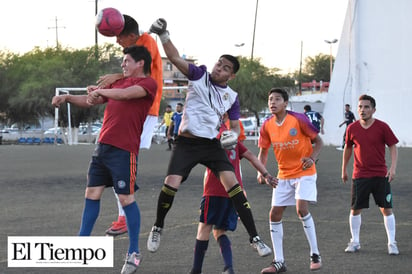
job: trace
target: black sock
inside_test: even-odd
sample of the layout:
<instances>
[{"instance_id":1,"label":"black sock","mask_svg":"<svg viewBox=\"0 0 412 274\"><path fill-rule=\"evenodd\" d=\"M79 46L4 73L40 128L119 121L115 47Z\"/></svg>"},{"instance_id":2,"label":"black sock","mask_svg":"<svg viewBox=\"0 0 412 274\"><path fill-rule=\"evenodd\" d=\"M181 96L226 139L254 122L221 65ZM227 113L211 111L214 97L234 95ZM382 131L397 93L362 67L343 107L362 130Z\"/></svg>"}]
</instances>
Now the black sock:
<instances>
[{"instance_id":1,"label":"black sock","mask_svg":"<svg viewBox=\"0 0 412 274\"><path fill-rule=\"evenodd\" d=\"M163 228L164 224L164 220L173 203L174 197L177 191L178 190L174 188L164 184L159 195L157 207L157 213L156 217L155 226Z\"/></svg>"},{"instance_id":2,"label":"black sock","mask_svg":"<svg viewBox=\"0 0 412 274\"><path fill-rule=\"evenodd\" d=\"M231 188L228 192L229 197L231 200L240 218L248 233L250 237L250 243L254 237L258 235L257 232L251 210L250 205L243 192L239 184L236 184L235 186Z\"/></svg>"},{"instance_id":3,"label":"black sock","mask_svg":"<svg viewBox=\"0 0 412 274\"><path fill-rule=\"evenodd\" d=\"M191 273L201 273L204 257L206 253L208 246L209 241L207 239L206 241L198 240L196 238L196 242L194 252L194 258L193 265Z\"/></svg>"}]
</instances>

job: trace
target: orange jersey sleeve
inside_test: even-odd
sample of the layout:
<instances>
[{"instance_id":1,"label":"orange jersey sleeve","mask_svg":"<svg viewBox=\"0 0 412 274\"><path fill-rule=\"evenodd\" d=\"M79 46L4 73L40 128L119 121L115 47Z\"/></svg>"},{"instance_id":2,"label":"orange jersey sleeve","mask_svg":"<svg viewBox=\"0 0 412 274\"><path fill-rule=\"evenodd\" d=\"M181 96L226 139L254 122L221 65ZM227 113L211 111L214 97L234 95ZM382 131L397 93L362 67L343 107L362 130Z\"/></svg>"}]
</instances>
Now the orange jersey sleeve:
<instances>
[{"instance_id":1,"label":"orange jersey sleeve","mask_svg":"<svg viewBox=\"0 0 412 274\"><path fill-rule=\"evenodd\" d=\"M150 53L152 58L151 73L151 77L154 78L157 83L157 91L152 105L147 115L158 116L159 114L160 102L162 97L163 83L163 78L162 59L156 42L148 33L143 33L139 38L136 43L136 45L141 46L145 46Z\"/></svg>"},{"instance_id":2,"label":"orange jersey sleeve","mask_svg":"<svg viewBox=\"0 0 412 274\"><path fill-rule=\"evenodd\" d=\"M311 156L313 150L311 140L315 138L317 134L316 130L311 125L309 120L302 114L289 111L284 121L281 125L276 123L276 116L273 116L264 122L260 130L259 147L264 148L269 148L273 146L274 153L278 164L278 178L285 179L298 178L307 175L312 175L316 173L315 165L308 169L304 170L302 168L302 158Z\"/></svg>"},{"instance_id":3,"label":"orange jersey sleeve","mask_svg":"<svg viewBox=\"0 0 412 274\"><path fill-rule=\"evenodd\" d=\"M242 142L246 139L243 123L239 120L240 132L238 138L238 140ZM225 122L225 126L230 129L230 120L228 120Z\"/></svg>"}]
</instances>

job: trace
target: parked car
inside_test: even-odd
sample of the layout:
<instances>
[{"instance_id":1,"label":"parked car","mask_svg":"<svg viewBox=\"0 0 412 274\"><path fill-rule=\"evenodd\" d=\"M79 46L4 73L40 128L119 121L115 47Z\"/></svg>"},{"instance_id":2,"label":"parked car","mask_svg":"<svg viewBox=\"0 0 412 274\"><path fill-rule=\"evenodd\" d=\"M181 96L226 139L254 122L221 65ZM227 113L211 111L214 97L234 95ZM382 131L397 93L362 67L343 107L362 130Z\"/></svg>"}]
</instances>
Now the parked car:
<instances>
[{"instance_id":1,"label":"parked car","mask_svg":"<svg viewBox=\"0 0 412 274\"><path fill-rule=\"evenodd\" d=\"M79 128L78 134L81 135L89 134L88 133L89 127L87 126L89 125L80 125ZM101 129L102 128L94 125L92 125L91 128L91 134L94 135L98 135Z\"/></svg>"},{"instance_id":2,"label":"parked car","mask_svg":"<svg viewBox=\"0 0 412 274\"><path fill-rule=\"evenodd\" d=\"M254 121L254 118L250 117L246 118L242 118L238 119L242 122L244 129L246 137L247 136L257 136L258 134L258 130L257 126Z\"/></svg>"},{"instance_id":3,"label":"parked car","mask_svg":"<svg viewBox=\"0 0 412 274\"><path fill-rule=\"evenodd\" d=\"M55 133L55 129L54 127L52 128L47 129L44 133L46 135L54 135ZM62 135L63 133L62 129L59 127L57 127L57 135Z\"/></svg>"},{"instance_id":4,"label":"parked car","mask_svg":"<svg viewBox=\"0 0 412 274\"><path fill-rule=\"evenodd\" d=\"M167 138L165 133L166 127L163 123L163 125L159 127L160 123L155 126L154 131L152 137L152 143L160 144L165 143L167 142Z\"/></svg>"}]
</instances>

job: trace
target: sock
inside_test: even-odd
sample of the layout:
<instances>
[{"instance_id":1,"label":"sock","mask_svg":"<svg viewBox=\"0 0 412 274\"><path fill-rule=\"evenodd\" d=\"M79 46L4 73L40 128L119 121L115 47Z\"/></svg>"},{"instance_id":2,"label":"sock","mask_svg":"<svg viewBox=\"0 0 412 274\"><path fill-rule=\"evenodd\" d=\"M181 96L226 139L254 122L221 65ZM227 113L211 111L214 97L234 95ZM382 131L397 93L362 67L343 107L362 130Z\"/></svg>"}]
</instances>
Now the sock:
<instances>
[{"instance_id":1,"label":"sock","mask_svg":"<svg viewBox=\"0 0 412 274\"><path fill-rule=\"evenodd\" d=\"M209 241L208 240L204 241L198 240L196 238L196 241L194 251L194 258L193 265L191 273L201 273L202 271L202 267L205 254L207 250Z\"/></svg>"},{"instance_id":2,"label":"sock","mask_svg":"<svg viewBox=\"0 0 412 274\"><path fill-rule=\"evenodd\" d=\"M361 218L361 214L357 215L353 216L355 215L350 214L349 219L350 228L352 239L351 237L351 242L361 243L360 242L360 236Z\"/></svg>"},{"instance_id":3,"label":"sock","mask_svg":"<svg viewBox=\"0 0 412 274\"><path fill-rule=\"evenodd\" d=\"M124 207L123 207L126 217L126 221L128 229L129 241L129 247L128 254L132 254L134 252L139 253L139 242L138 244L140 229L140 210L135 200L134 202Z\"/></svg>"},{"instance_id":4,"label":"sock","mask_svg":"<svg viewBox=\"0 0 412 274\"><path fill-rule=\"evenodd\" d=\"M112 189L116 198L117 202L118 210L118 216L125 216L125 213L121 204L117 193L116 193L114 188L112 186Z\"/></svg>"},{"instance_id":5,"label":"sock","mask_svg":"<svg viewBox=\"0 0 412 274\"><path fill-rule=\"evenodd\" d=\"M221 235L217 240L217 241L219 244L221 253L224 263L224 270L225 270L233 266L232 257L231 243L229 239L226 235Z\"/></svg>"},{"instance_id":6,"label":"sock","mask_svg":"<svg viewBox=\"0 0 412 274\"><path fill-rule=\"evenodd\" d=\"M272 244L274 251L274 261L277 262L284 262L283 247L283 225L282 221L276 222L272 222L272 221L268 224L270 224L270 234L271 236Z\"/></svg>"},{"instance_id":7,"label":"sock","mask_svg":"<svg viewBox=\"0 0 412 274\"><path fill-rule=\"evenodd\" d=\"M164 220L173 203L174 197L177 191L178 190L174 188L167 185L163 185L158 199L157 210L156 220L154 225L158 227L163 228L164 224Z\"/></svg>"},{"instance_id":8,"label":"sock","mask_svg":"<svg viewBox=\"0 0 412 274\"><path fill-rule=\"evenodd\" d=\"M384 218L384 224L388 239L388 244L392 244L396 242L395 240L396 230L396 223L394 214L391 215L382 217Z\"/></svg>"},{"instance_id":9,"label":"sock","mask_svg":"<svg viewBox=\"0 0 412 274\"><path fill-rule=\"evenodd\" d=\"M237 184L231 188L228 192L229 197L231 200L240 218L248 233L250 237L250 242L252 242L252 239L258 235L255 225L251 210L250 205L243 192L239 184Z\"/></svg>"},{"instance_id":10,"label":"sock","mask_svg":"<svg viewBox=\"0 0 412 274\"><path fill-rule=\"evenodd\" d=\"M312 217L310 213L307 214L307 215L300 219L302 223L306 237L308 241L310 248L310 255L315 254L320 254L318 249L316 233L315 225Z\"/></svg>"},{"instance_id":11,"label":"sock","mask_svg":"<svg viewBox=\"0 0 412 274\"><path fill-rule=\"evenodd\" d=\"M86 198L81 223L80 230L78 234L80 236L90 236L93 229L93 227L98 217L100 208L100 200L93 200Z\"/></svg>"}]
</instances>

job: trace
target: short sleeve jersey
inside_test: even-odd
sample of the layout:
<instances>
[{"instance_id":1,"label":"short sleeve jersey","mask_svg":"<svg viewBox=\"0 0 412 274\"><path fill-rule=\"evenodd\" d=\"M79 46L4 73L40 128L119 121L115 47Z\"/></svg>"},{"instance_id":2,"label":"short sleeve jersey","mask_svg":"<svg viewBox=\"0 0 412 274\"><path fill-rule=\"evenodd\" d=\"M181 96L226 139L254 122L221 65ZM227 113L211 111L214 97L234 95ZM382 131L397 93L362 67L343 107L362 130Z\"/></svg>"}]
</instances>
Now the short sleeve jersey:
<instances>
[{"instance_id":1,"label":"short sleeve jersey","mask_svg":"<svg viewBox=\"0 0 412 274\"><path fill-rule=\"evenodd\" d=\"M238 120L240 116L240 106L237 93L228 86L220 86L213 83L210 78L205 66L198 67L193 64L189 64L189 70L188 77L189 81L185 104L184 105L182 120L180 127L180 132L189 132L193 135L199 137L213 139L218 135L220 127L223 122L223 116L227 111L230 120Z\"/></svg>"},{"instance_id":2,"label":"short sleeve jersey","mask_svg":"<svg viewBox=\"0 0 412 274\"><path fill-rule=\"evenodd\" d=\"M159 116L159 112L160 104L162 96L163 84L163 70L162 59L155 39L147 33L143 33L137 40L136 45L146 47L150 53L152 59L151 68L151 77L156 81L157 85L156 95L154 99L153 103L149 111L148 115Z\"/></svg>"},{"instance_id":3,"label":"short sleeve jersey","mask_svg":"<svg viewBox=\"0 0 412 274\"><path fill-rule=\"evenodd\" d=\"M204 191L203 196L210 196L229 197L225 189L219 179L212 173L210 169L206 169L206 175L204 187ZM240 159L242 159L242 155L248 150L241 142L238 142L236 148L232 150L226 150L229 159L235 170L235 174L240 186L243 188L243 186L240 169Z\"/></svg>"},{"instance_id":4,"label":"short sleeve jersey","mask_svg":"<svg viewBox=\"0 0 412 274\"><path fill-rule=\"evenodd\" d=\"M99 142L111 145L116 147L133 153L138 154L140 143L140 137L143 129L143 125L156 93L157 86L155 80L149 76L144 78L124 78L117 81L111 85L111 88L124 88L136 85L143 87L147 91L147 95L141 98L129 100L116 100L105 98L106 104L102 128L100 133Z\"/></svg>"},{"instance_id":5,"label":"short sleeve jersey","mask_svg":"<svg viewBox=\"0 0 412 274\"><path fill-rule=\"evenodd\" d=\"M348 126L355 121L355 117L353 113L354 112L348 111L344 113L345 117L345 121L347 127Z\"/></svg>"},{"instance_id":6,"label":"short sleeve jersey","mask_svg":"<svg viewBox=\"0 0 412 274\"><path fill-rule=\"evenodd\" d=\"M174 134L178 134L178 132L181 121L183 113L182 112L178 113L180 112L174 112L171 118L171 122L172 120L174 125L173 132Z\"/></svg>"},{"instance_id":7,"label":"short sleeve jersey","mask_svg":"<svg viewBox=\"0 0 412 274\"><path fill-rule=\"evenodd\" d=\"M163 120L164 118L164 124L168 127L169 127L171 123L171 119L173 114L172 110L171 112L165 112L164 115Z\"/></svg>"},{"instance_id":8,"label":"short sleeve jersey","mask_svg":"<svg viewBox=\"0 0 412 274\"><path fill-rule=\"evenodd\" d=\"M320 113L315 111L306 111L305 114L317 130L320 131L321 121L322 117Z\"/></svg>"},{"instance_id":9,"label":"short sleeve jersey","mask_svg":"<svg viewBox=\"0 0 412 274\"><path fill-rule=\"evenodd\" d=\"M397 144L398 140L390 128L385 122L375 119L374 123L367 129L362 127L359 121L357 121L349 125L347 129L346 142L347 146L351 147L354 146L354 151L353 178L356 179L361 178L382 177L386 176L387 170L385 159L385 146L391 146Z\"/></svg>"},{"instance_id":10,"label":"short sleeve jersey","mask_svg":"<svg viewBox=\"0 0 412 274\"><path fill-rule=\"evenodd\" d=\"M316 174L316 169L315 165L305 170L302 169L302 158L311 156L313 150L311 140L317 136L318 132L304 114L288 111L284 121L280 125L276 123L276 116L274 115L267 119L263 124L260 131L259 143L258 144L260 148L268 148L273 147L275 157L278 164L278 178L283 179L289 179Z\"/></svg>"}]
</instances>

